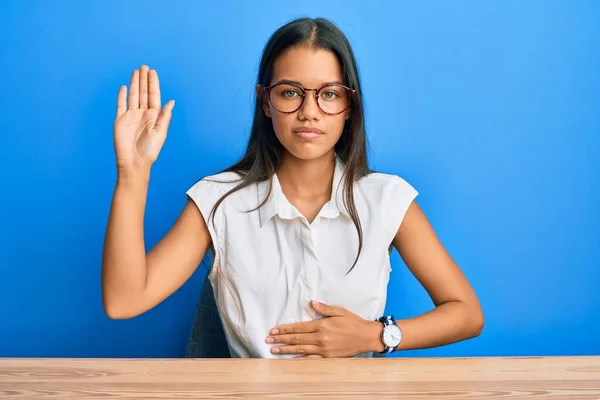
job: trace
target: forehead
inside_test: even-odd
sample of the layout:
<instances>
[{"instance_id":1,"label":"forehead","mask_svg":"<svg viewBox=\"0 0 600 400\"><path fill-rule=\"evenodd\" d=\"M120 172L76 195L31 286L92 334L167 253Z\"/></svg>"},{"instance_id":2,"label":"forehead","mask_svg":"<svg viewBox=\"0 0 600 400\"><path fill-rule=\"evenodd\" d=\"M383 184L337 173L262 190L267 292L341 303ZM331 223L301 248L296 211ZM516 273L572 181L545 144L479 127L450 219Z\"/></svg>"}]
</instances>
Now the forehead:
<instances>
[{"instance_id":1,"label":"forehead","mask_svg":"<svg viewBox=\"0 0 600 400\"><path fill-rule=\"evenodd\" d=\"M304 46L292 48L278 57L274 64L274 71L272 83L282 80L290 80L299 82L304 86L308 88L316 87L326 82L343 81L341 67L336 56L331 51L319 49L313 49Z\"/></svg>"}]
</instances>

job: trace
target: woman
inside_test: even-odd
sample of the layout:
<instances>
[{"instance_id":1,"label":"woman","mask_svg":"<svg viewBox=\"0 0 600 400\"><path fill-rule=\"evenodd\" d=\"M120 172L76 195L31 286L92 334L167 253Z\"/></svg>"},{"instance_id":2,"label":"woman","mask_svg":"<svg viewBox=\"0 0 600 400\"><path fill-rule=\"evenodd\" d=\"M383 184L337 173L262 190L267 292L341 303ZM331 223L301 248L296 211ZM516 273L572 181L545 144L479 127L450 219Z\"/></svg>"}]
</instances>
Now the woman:
<instances>
[{"instance_id":1,"label":"woman","mask_svg":"<svg viewBox=\"0 0 600 400\"><path fill-rule=\"evenodd\" d=\"M193 273L210 248L214 261L209 275L232 357L350 357L444 345L477 336L483 328L483 316L477 297L465 277L439 241L415 199L418 192L401 177L371 171L367 164L365 127L359 77L352 49L343 33L328 20L303 18L290 22L276 31L265 46L258 74L254 120L246 153L238 163L218 174L197 181L187 192L188 202L169 232L146 255L144 243L143 218L151 167L164 143L175 102L170 100L162 109L157 72L144 66L132 73L128 96L126 86L119 88L114 136L118 174L106 234L103 262L103 299L107 316L118 319L131 318L148 311L176 291ZM396 321L392 316L383 315L390 267L389 250L396 248L408 267L430 295L436 308L418 317Z\"/></svg>"}]
</instances>

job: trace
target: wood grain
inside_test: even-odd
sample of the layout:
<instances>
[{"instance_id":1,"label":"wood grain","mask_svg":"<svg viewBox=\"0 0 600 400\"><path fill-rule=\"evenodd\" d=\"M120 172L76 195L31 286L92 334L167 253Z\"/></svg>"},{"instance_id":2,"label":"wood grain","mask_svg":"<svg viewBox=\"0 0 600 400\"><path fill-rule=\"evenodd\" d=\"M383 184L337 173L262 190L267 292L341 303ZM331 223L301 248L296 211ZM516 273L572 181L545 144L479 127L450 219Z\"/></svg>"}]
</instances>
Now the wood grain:
<instances>
[{"instance_id":1,"label":"wood grain","mask_svg":"<svg viewBox=\"0 0 600 400\"><path fill-rule=\"evenodd\" d=\"M30 359L6 358L0 359L0 399L255 399L437 399L587 399L600 400L600 357L521 357L517 358L421 358L277 360L255 359Z\"/></svg>"}]
</instances>

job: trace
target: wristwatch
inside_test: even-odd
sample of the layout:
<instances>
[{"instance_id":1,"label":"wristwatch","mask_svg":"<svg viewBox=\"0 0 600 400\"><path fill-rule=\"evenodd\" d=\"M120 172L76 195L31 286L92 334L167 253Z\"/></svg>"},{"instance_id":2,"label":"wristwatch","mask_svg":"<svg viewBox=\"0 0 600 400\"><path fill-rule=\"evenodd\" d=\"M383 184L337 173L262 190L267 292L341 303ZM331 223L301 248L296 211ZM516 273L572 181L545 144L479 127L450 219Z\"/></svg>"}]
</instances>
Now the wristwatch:
<instances>
[{"instance_id":1,"label":"wristwatch","mask_svg":"<svg viewBox=\"0 0 600 400\"><path fill-rule=\"evenodd\" d=\"M376 320L384 324L381 335L381 339L385 347L384 350L379 354L390 353L396 351L398 347L402 340L402 332L400 328L397 324L393 316L383 316Z\"/></svg>"}]
</instances>

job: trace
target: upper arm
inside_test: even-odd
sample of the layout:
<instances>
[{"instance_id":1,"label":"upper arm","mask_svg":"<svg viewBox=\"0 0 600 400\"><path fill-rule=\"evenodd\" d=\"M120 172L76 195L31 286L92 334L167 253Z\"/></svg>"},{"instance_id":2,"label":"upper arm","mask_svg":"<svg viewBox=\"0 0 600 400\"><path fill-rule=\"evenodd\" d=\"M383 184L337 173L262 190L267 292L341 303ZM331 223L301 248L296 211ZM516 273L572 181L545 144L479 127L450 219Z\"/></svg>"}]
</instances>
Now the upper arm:
<instances>
[{"instance_id":1,"label":"upper arm","mask_svg":"<svg viewBox=\"0 0 600 400\"><path fill-rule=\"evenodd\" d=\"M411 272L422 285L429 295L436 306L449 301L460 301L474 306L479 307L478 300L471 286L462 271L444 247L436 234L427 218L416 201L412 201L393 240L393 244Z\"/></svg>"},{"instance_id":2,"label":"upper arm","mask_svg":"<svg viewBox=\"0 0 600 400\"><path fill-rule=\"evenodd\" d=\"M147 310L159 303L176 291L189 279L203 259L211 245L211 238L204 219L200 211L192 200L188 200L182 211L173 225L164 237L148 252L146 257L147 279L143 302L143 308Z\"/></svg>"}]
</instances>

